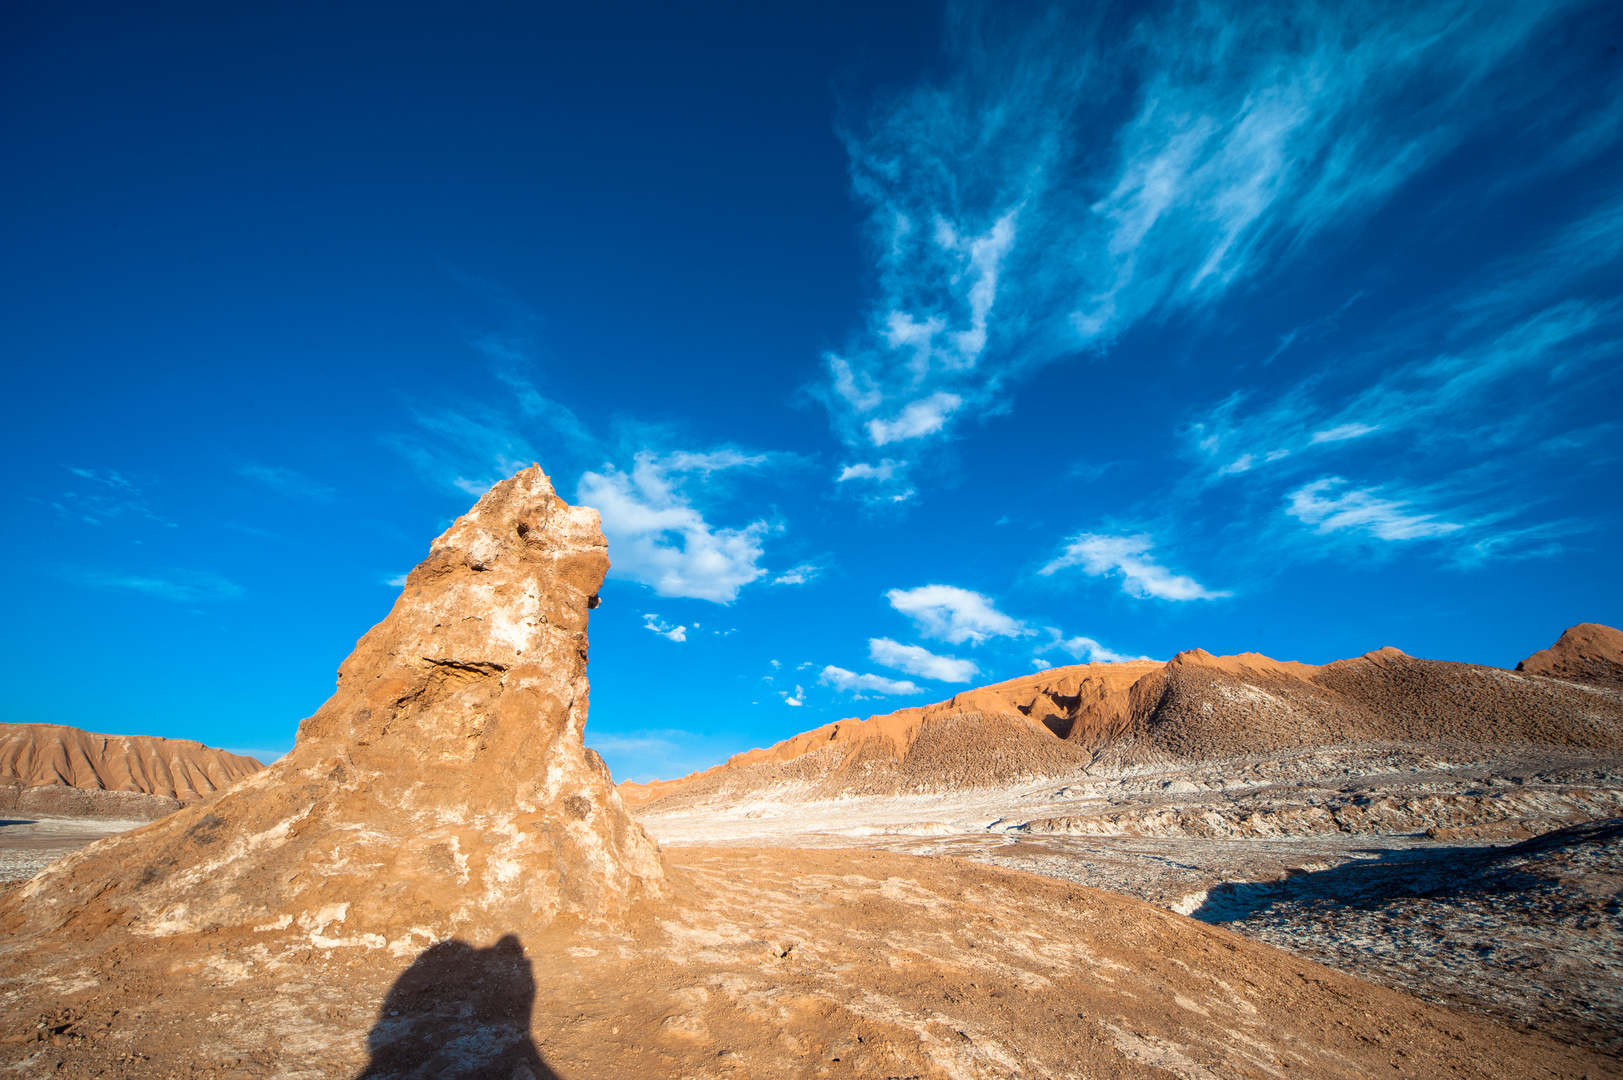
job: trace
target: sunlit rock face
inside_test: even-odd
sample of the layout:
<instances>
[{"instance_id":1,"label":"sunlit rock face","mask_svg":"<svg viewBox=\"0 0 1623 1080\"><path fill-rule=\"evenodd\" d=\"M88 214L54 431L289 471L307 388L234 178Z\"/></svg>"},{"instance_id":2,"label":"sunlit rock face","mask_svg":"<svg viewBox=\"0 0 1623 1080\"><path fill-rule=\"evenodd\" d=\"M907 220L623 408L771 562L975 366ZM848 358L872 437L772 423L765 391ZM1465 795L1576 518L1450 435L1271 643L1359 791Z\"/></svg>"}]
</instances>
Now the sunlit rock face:
<instances>
[{"instance_id":1,"label":"sunlit rock face","mask_svg":"<svg viewBox=\"0 0 1623 1080\"><path fill-rule=\"evenodd\" d=\"M588 708L587 620L609 565L597 511L565 504L537 465L495 486L435 541L385 620L368 632L339 669L337 691L302 727L289 755L214 801L88 848L50 869L23 889L11 925L35 929L124 927L142 937L239 929L292 947L383 947L405 956L452 935L483 941L547 925L562 916L611 921L639 899L662 892L663 871L656 844L626 814L600 758L582 743Z\"/></svg>"}]
</instances>

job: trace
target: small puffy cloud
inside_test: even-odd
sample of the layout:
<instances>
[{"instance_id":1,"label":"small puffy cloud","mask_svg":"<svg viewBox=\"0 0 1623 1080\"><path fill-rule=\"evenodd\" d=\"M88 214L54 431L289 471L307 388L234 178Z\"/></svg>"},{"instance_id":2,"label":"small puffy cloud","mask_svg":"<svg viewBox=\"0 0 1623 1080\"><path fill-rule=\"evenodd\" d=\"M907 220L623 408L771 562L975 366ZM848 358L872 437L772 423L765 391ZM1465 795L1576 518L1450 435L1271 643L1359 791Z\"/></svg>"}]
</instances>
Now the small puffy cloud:
<instances>
[{"instance_id":1,"label":"small puffy cloud","mask_svg":"<svg viewBox=\"0 0 1623 1080\"><path fill-rule=\"evenodd\" d=\"M680 453L661 456L645 450L637 454L630 474L607 465L604 472L587 471L579 480L578 501L598 509L613 555L612 575L650 586L661 596L698 598L725 604L735 600L740 589L768 573L758 563L763 555L762 538L770 530L766 521L756 521L743 528L715 528L680 490L679 479L686 474L706 476L718 470L758 465L766 458L725 451L706 454Z\"/></svg>"},{"instance_id":2,"label":"small puffy cloud","mask_svg":"<svg viewBox=\"0 0 1623 1080\"><path fill-rule=\"evenodd\" d=\"M786 705L793 707L799 707L804 705L804 693L803 688L797 685L792 696L786 691L779 691L780 697L782 697Z\"/></svg>"},{"instance_id":3,"label":"small puffy cloud","mask_svg":"<svg viewBox=\"0 0 1623 1080\"><path fill-rule=\"evenodd\" d=\"M1357 438L1377 430L1379 425L1369 425L1357 423L1346 423L1327 429L1315 432L1310 439L1310 444L1316 444L1349 440Z\"/></svg>"},{"instance_id":4,"label":"small puffy cloud","mask_svg":"<svg viewBox=\"0 0 1623 1080\"><path fill-rule=\"evenodd\" d=\"M238 474L257 483L282 496L302 501L325 503L333 501L338 495L333 488L317 483L294 470L282 467L248 464L237 468ZM469 493L482 495L482 491Z\"/></svg>"},{"instance_id":5,"label":"small puffy cloud","mask_svg":"<svg viewBox=\"0 0 1623 1080\"><path fill-rule=\"evenodd\" d=\"M1057 628L1048 627L1051 640L1037 650L1038 654L1057 649L1066 653L1074 659L1083 660L1088 663L1112 663L1133 660L1150 659L1145 656L1135 656L1119 653L1104 646L1093 638L1080 635L1067 639ZM1049 666L1048 661L1042 661L1041 667Z\"/></svg>"},{"instance_id":6,"label":"small puffy cloud","mask_svg":"<svg viewBox=\"0 0 1623 1080\"><path fill-rule=\"evenodd\" d=\"M836 478L837 483L858 479L869 479L883 482L890 480L897 471L905 468L908 463L904 460L896 460L885 458L876 465L864 462L845 466Z\"/></svg>"},{"instance_id":7,"label":"small puffy cloud","mask_svg":"<svg viewBox=\"0 0 1623 1080\"><path fill-rule=\"evenodd\" d=\"M905 695L921 693L920 688L910 680L893 680L872 674L860 674L831 665L824 667L819 677L819 682L832 686L838 691L850 691L867 692L888 695Z\"/></svg>"},{"instance_id":8,"label":"small puffy cloud","mask_svg":"<svg viewBox=\"0 0 1623 1080\"><path fill-rule=\"evenodd\" d=\"M1091 576L1118 575L1122 578L1122 590L1130 595L1177 601L1220 598L1231 594L1225 591L1210 591L1189 576L1174 574L1148 555L1154 546L1152 538L1147 535L1128 536L1082 533L1069 539L1063 552L1037 572L1047 577L1067 567L1078 566Z\"/></svg>"},{"instance_id":9,"label":"small puffy cloud","mask_svg":"<svg viewBox=\"0 0 1623 1080\"><path fill-rule=\"evenodd\" d=\"M643 616L645 628L674 642L685 642L687 626L683 625L673 626L664 622L657 614L648 613Z\"/></svg>"},{"instance_id":10,"label":"small puffy cloud","mask_svg":"<svg viewBox=\"0 0 1623 1080\"><path fill-rule=\"evenodd\" d=\"M401 573L386 578L383 583L387 586L398 588L404 587L407 581L407 573Z\"/></svg>"},{"instance_id":11,"label":"small puffy cloud","mask_svg":"<svg viewBox=\"0 0 1623 1080\"><path fill-rule=\"evenodd\" d=\"M959 395L943 391L939 391L924 398L910 403L892 420L875 419L868 422L867 429L870 438L875 446L884 446L894 442L904 441L935 433L944 426L948 417L962 405L963 401Z\"/></svg>"},{"instance_id":12,"label":"small puffy cloud","mask_svg":"<svg viewBox=\"0 0 1623 1080\"><path fill-rule=\"evenodd\" d=\"M1039 671L1045 670L1052 667L1051 663L1041 657L1033 657L1032 664L1035 669Z\"/></svg>"},{"instance_id":13,"label":"small puffy cloud","mask_svg":"<svg viewBox=\"0 0 1623 1080\"><path fill-rule=\"evenodd\" d=\"M769 663L775 670L781 668L781 662L775 659L773 659L768 661Z\"/></svg>"},{"instance_id":14,"label":"small puffy cloud","mask_svg":"<svg viewBox=\"0 0 1623 1080\"><path fill-rule=\"evenodd\" d=\"M1395 541L1441 536L1462 529L1462 524L1434 520L1434 515L1409 512L1407 502L1381 498L1371 489L1354 489L1330 498L1332 491L1347 481L1339 477L1327 477L1304 486L1288 495L1287 513L1307 524L1316 526L1317 533L1324 534L1346 529L1359 529L1384 540Z\"/></svg>"},{"instance_id":15,"label":"small puffy cloud","mask_svg":"<svg viewBox=\"0 0 1623 1080\"><path fill-rule=\"evenodd\" d=\"M952 683L968 683L980 672L972 661L934 654L919 646L902 644L888 638L869 639L870 659L884 666L937 681Z\"/></svg>"},{"instance_id":16,"label":"small puffy cloud","mask_svg":"<svg viewBox=\"0 0 1623 1080\"><path fill-rule=\"evenodd\" d=\"M817 578L822 573L822 568L814 564L804 563L791 568L773 579L771 585L800 585L809 583Z\"/></svg>"},{"instance_id":17,"label":"small puffy cloud","mask_svg":"<svg viewBox=\"0 0 1623 1080\"><path fill-rule=\"evenodd\" d=\"M956 644L967 642L978 645L994 637L1019 637L1031 633L1024 623L996 610L991 598L969 590L946 585L932 584L908 590L893 589L885 593L893 608L912 619L923 635Z\"/></svg>"},{"instance_id":18,"label":"small puffy cloud","mask_svg":"<svg viewBox=\"0 0 1623 1080\"><path fill-rule=\"evenodd\" d=\"M1219 475L1230 475L1242 473L1250 470L1253 466L1255 460L1253 454L1247 453L1219 469Z\"/></svg>"}]
</instances>

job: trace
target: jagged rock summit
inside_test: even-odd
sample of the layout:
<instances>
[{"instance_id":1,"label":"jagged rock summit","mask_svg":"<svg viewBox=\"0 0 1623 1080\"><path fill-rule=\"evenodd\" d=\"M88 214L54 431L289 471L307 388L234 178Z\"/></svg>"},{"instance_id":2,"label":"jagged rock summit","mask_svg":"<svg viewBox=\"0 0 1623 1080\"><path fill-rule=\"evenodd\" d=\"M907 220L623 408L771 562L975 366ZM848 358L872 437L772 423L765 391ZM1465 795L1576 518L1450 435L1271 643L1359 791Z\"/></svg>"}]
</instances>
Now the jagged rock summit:
<instances>
[{"instance_id":1,"label":"jagged rock summit","mask_svg":"<svg viewBox=\"0 0 1623 1080\"><path fill-rule=\"evenodd\" d=\"M639 898L660 892L664 873L657 846L623 809L602 760L582 744L588 705L587 619L609 565L597 511L565 504L538 465L496 485L434 542L427 559L412 571L389 616L367 633L339 669L337 691L300 729L294 750L274 765L229 789L216 800L89 847L49 868L8 901L5 921L14 932L83 935L120 927L141 938L227 931L246 935L274 950L354 945L411 955L453 935L478 941L541 928L562 916L611 920Z\"/></svg>"}]
</instances>

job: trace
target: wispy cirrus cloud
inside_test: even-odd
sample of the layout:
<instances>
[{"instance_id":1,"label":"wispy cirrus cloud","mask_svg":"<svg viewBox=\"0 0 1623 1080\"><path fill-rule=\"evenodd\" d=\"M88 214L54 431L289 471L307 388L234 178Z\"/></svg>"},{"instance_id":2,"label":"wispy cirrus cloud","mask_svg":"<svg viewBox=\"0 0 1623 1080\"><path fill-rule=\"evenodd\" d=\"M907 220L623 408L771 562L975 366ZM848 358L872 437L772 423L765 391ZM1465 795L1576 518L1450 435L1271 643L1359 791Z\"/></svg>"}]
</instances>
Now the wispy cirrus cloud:
<instances>
[{"instance_id":1,"label":"wispy cirrus cloud","mask_svg":"<svg viewBox=\"0 0 1623 1080\"><path fill-rule=\"evenodd\" d=\"M150 508L140 485L116 470L64 465L68 473L80 480L79 486L61 491L49 500L51 506L65 517L93 525L102 525L109 521L122 518L139 518L174 527L175 523L167 522Z\"/></svg>"},{"instance_id":2,"label":"wispy cirrus cloud","mask_svg":"<svg viewBox=\"0 0 1623 1080\"><path fill-rule=\"evenodd\" d=\"M1516 5L1488 8L1460 1L1425 5L1169 4L1123 24L1093 9L1027 10L991 5L956 8L948 20L948 76L894 96L846 131L855 194L867 204L879 284L864 322L845 347L829 355L822 395L839 433L851 445L885 446L942 436L958 416L997 410L1006 381L1037 364L1107 345L1136 322L1209 305L1240 282L1281 271L1326 233L1342 233L1478 130L1503 119L1498 103L1563 81L1546 63L1504 77L1567 5Z\"/></svg>"},{"instance_id":3,"label":"wispy cirrus cloud","mask_svg":"<svg viewBox=\"0 0 1623 1080\"><path fill-rule=\"evenodd\" d=\"M1039 569L1039 575L1049 576L1075 566L1090 576L1116 576L1120 578L1122 591L1132 596L1173 601L1208 600L1230 596L1230 592L1209 590L1191 577L1174 573L1157 562L1150 554L1155 545L1152 537L1144 534L1130 536L1089 533L1080 533L1068 539L1062 553Z\"/></svg>"},{"instance_id":4,"label":"wispy cirrus cloud","mask_svg":"<svg viewBox=\"0 0 1623 1080\"><path fill-rule=\"evenodd\" d=\"M329 503L337 499L337 491L329 486L321 484L290 468L251 463L239 466L236 471L240 475L282 496L296 500L317 503Z\"/></svg>"},{"instance_id":5,"label":"wispy cirrus cloud","mask_svg":"<svg viewBox=\"0 0 1623 1080\"><path fill-rule=\"evenodd\" d=\"M872 661L883 666L937 681L952 683L969 683L979 672L979 668L973 661L935 654L920 646L903 644L888 638L869 639L869 654Z\"/></svg>"},{"instance_id":6,"label":"wispy cirrus cloud","mask_svg":"<svg viewBox=\"0 0 1623 1080\"><path fill-rule=\"evenodd\" d=\"M1407 501L1383 498L1373 489L1351 489L1335 493L1347 483L1341 477L1327 477L1304 486L1289 495L1287 513L1323 534L1347 530L1363 531L1382 540L1397 541L1441 536L1458 531L1464 527L1458 523L1436 520L1435 515L1413 511Z\"/></svg>"},{"instance_id":7,"label":"wispy cirrus cloud","mask_svg":"<svg viewBox=\"0 0 1623 1080\"><path fill-rule=\"evenodd\" d=\"M932 584L909 589L892 589L885 594L892 607L910 618L925 636L955 644L969 643L978 645L998 637L1018 638L1033 633L1024 623L998 610L993 599L983 594L953 586Z\"/></svg>"},{"instance_id":8,"label":"wispy cirrus cloud","mask_svg":"<svg viewBox=\"0 0 1623 1080\"><path fill-rule=\"evenodd\" d=\"M1623 352L1623 304L1616 299L1615 280L1623 260L1623 201L1614 197L1577 215L1517 256L1493 262L1439 298L1395 318L1369 341L1319 343L1324 358L1311 373L1270 393L1234 393L1186 429L1189 452L1203 483L1241 484L1263 502L1315 527L1315 534L1360 532L1386 540L1452 536L1450 547L1465 563L1523 554L1543 526L1510 521L1534 510L1548 485L1529 485L1532 475L1550 476L1551 462L1564 453L1572 458L1593 437L1609 436L1591 424L1580 437L1571 424L1596 395L1616 394L1616 356ZM1394 498L1394 488L1425 493Z\"/></svg>"},{"instance_id":9,"label":"wispy cirrus cloud","mask_svg":"<svg viewBox=\"0 0 1623 1080\"><path fill-rule=\"evenodd\" d=\"M217 573L184 569L132 572L75 567L62 569L63 576L82 586L104 590L133 592L176 603L202 603L234 600L245 594L245 589Z\"/></svg>"},{"instance_id":10,"label":"wispy cirrus cloud","mask_svg":"<svg viewBox=\"0 0 1623 1080\"><path fill-rule=\"evenodd\" d=\"M792 586L808 584L820 577L823 572L823 567L813 563L801 563L781 573L773 578L771 584L781 586Z\"/></svg>"}]
</instances>

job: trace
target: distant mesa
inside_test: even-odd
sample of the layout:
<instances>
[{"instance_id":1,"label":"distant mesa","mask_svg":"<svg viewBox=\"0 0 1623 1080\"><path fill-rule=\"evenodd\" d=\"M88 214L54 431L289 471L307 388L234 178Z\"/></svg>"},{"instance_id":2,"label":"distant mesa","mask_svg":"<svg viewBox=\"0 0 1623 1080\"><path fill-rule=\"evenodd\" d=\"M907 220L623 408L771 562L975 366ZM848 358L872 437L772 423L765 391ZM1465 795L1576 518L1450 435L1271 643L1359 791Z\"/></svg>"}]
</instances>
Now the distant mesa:
<instances>
[{"instance_id":1,"label":"distant mesa","mask_svg":"<svg viewBox=\"0 0 1623 1080\"><path fill-rule=\"evenodd\" d=\"M609 565L597 511L565 504L538 465L496 485L434 542L426 560L414 569L389 615L366 634L340 668L337 691L301 728L290 754L204 803L91 846L53 864L7 900L4 921L18 935L101 932L119 926L142 938L241 932L268 948L364 946L409 956L454 935L482 939L544 927L562 915L602 921L662 889L663 865L654 841L626 814L601 759L581 742L588 706L586 620Z\"/></svg>"},{"instance_id":2,"label":"distant mesa","mask_svg":"<svg viewBox=\"0 0 1623 1080\"><path fill-rule=\"evenodd\" d=\"M178 810L181 806L201 802L265 767L257 759L220 750L192 740L98 734L67 726L48 724L0 724L0 813L48 817L84 817L131 820L153 820Z\"/></svg>"},{"instance_id":3,"label":"distant mesa","mask_svg":"<svg viewBox=\"0 0 1623 1080\"><path fill-rule=\"evenodd\" d=\"M1498 668L1415 658L1391 647L1321 666L1277 660L1253 652L1219 657L1195 648L1168 660L1088 664L1057 668L958 694L946 701L860 720L842 720L677 780L620 784L623 799L631 806L719 805L765 794L791 801L988 788L1091 769L1119 770L1229 760L1257 754L1379 744L1530 745L1606 750L1623 749L1623 695L1590 688L1622 688L1623 633L1587 623L1568 631L1554 647L1522 662L1520 676Z\"/></svg>"},{"instance_id":4,"label":"distant mesa","mask_svg":"<svg viewBox=\"0 0 1623 1080\"><path fill-rule=\"evenodd\" d=\"M1623 689L1623 632L1605 625L1594 623L1581 623L1565 631L1554 645L1531 655L1516 666L1517 671Z\"/></svg>"}]
</instances>

